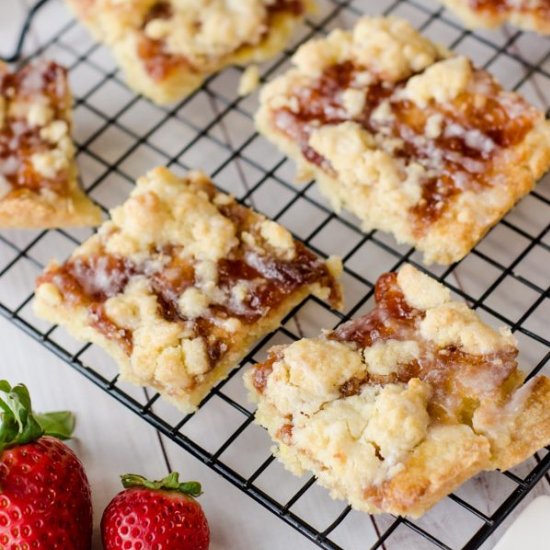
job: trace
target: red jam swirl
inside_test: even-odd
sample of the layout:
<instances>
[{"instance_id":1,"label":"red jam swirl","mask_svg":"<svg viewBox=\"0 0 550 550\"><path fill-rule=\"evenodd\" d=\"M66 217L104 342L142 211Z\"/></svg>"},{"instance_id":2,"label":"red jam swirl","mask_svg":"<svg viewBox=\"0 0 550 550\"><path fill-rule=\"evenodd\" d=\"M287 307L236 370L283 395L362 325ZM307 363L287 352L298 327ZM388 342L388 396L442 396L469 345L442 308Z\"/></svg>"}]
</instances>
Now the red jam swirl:
<instances>
[{"instance_id":1,"label":"red jam swirl","mask_svg":"<svg viewBox=\"0 0 550 550\"><path fill-rule=\"evenodd\" d=\"M39 62L32 65L27 65L19 71L13 73L0 69L0 95L6 99L4 123L0 128L0 173L13 188L12 192L27 190L36 192L43 188L47 188L59 194L64 194L68 175L65 170L61 170L52 178L46 178L35 170L31 161L32 154L46 152L56 147L40 136L41 127L29 125L26 117L13 115L8 106L13 102L24 103L30 106L34 104L46 104L53 112L54 119L67 121L67 111L70 107L68 94L66 69L53 62Z\"/></svg>"},{"instance_id":2,"label":"red jam swirl","mask_svg":"<svg viewBox=\"0 0 550 550\"><path fill-rule=\"evenodd\" d=\"M194 66L185 56L171 53L166 50L166 45L163 40L151 39L143 34L138 38L137 53L144 63L145 69L152 79L159 81L166 80L174 71L187 70L200 73L202 68ZM302 0L278 0L267 6L268 18L264 35L269 32L270 21L277 13L286 12L298 17L304 12L305 8ZM168 19L172 17L173 11L171 3L166 1L161 1L154 4L143 19L142 29L153 19ZM250 44L243 44L244 48Z\"/></svg>"},{"instance_id":3,"label":"red jam swirl","mask_svg":"<svg viewBox=\"0 0 550 550\"><path fill-rule=\"evenodd\" d=\"M436 175L422 179L422 198L409 212L418 235L424 234L430 225L440 218L455 195L464 190L478 190L494 184L491 172L493 159L500 148L511 147L522 141L532 128L537 115L520 96L509 96L503 103L499 86L483 71L474 71L477 87L483 90L482 102L471 93L460 94L449 106L429 106L424 110L412 102L398 97L398 93L406 84L406 80L396 83L376 81L367 87L355 85L355 79L362 70L349 61L326 68L321 76L307 85L295 89L292 94L297 100L298 108L281 107L273 112L273 123L277 129L299 144L304 158L334 176L334 170L328 161L309 146L309 139L314 129L320 126L338 124L352 119L372 134L382 134L389 138L397 138L401 144L393 154L407 163L416 162L428 167L437 157ZM366 98L364 110L353 118L345 110L342 97L345 90L354 87L365 90ZM428 118L433 114L442 114L444 122L443 131L435 138L427 139L425 135ZM382 121L371 115L387 99L391 116Z\"/></svg>"},{"instance_id":4,"label":"red jam swirl","mask_svg":"<svg viewBox=\"0 0 550 550\"><path fill-rule=\"evenodd\" d=\"M127 353L131 353L133 336L131 331L119 327L108 316L103 305L106 300L123 292L132 278L136 276L144 276L149 280L151 289L157 300L160 315L169 322L190 322L179 310L178 301L184 290L195 283L193 263L178 257L176 247L162 250L162 257L170 256L161 269L154 268L151 261L138 265L126 259L105 253L89 257L76 257L62 265L51 269L38 279L37 284L51 283L59 289L65 302L72 306L86 306L90 313L93 325L107 337L120 343ZM229 298L223 303L209 306L210 313L219 318L236 318L245 324L252 324L280 306L288 296L303 286L316 282L332 289L334 294L340 291L324 263L300 243L296 243L296 256L291 260L283 260L250 251L237 251L232 258L220 260L218 264L218 287L229 297L234 286L243 282L249 282L247 295L243 302L236 303ZM215 363L228 349L230 336L213 322L210 317L193 319L196 334L207 337L210 358Z\"/></svg>"},{"instance_id":5,"label":"red jam swirl","mask_svg":"<svg viewBox=\"0 0 550 550\"><path fill-rule=\"evenodd\" d=\"M429 384L432 390L429 407L430 416L439 421L470 422L473 412L482 396L498 399L502 389L518 383L518 379L521 375L517 369L517 350L512 347L488 354L470 354L454 346L439 348L433 343L422 338L419 331L419 325L426 315L424 311L414 308L407 302L398 282L396 273L387 273L380 277L375 288L375 305L371 312L357 319L345 323L327 335L329 339L354 344L359 351L385 340L417 341L420 351L419 357L406 364L398 364L395 371L387 375L376 375L365 371L365 375L352 377L340 387L341 397L347 397L359 394L366 385L383 385L391 383L407 383L413 378L419 378ZM255 388L259 393L264 393L274 362L281 360L284 350L278 348L265 362L255 366L252 381Z\"/></svg>"}]
</instances>

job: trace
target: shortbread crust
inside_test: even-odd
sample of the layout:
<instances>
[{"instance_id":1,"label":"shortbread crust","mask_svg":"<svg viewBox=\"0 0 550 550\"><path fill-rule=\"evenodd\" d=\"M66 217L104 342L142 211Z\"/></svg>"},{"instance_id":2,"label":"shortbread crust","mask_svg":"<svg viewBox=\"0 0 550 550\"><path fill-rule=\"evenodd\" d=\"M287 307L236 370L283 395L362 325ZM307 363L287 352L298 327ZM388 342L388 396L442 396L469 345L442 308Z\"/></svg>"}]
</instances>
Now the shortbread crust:
<instances>
[{"instance_id":1,"label":"shortbread crust","mask_svg":"<svg viewBox=\"0 0 550 550\"><path fill-rule=\"evenodd\" d=\"M258 130L298 163L300 179L315 178L335 209L345 208L357 215L366 231L377 229L393 233L398 242L411 244L424 253L425 262L447 264L460 260L534 185L550 165L550 124L541 113L517 94L504 91L486 71L475 68L467 58L445 51L422 36L402 19L365 17L350 31L334 30L327 38L309 41L293 57L295 67L265 86L261 92L261 105L256 117Z\"/></svg>"},{"instance_id":2,"label":"shortbread crust","mask_svg":"<svg viewBox=\"0 0 550 550\"><path fill-rule=\"evenodd\" d=\"M241 0L237 2L224 0L99 0L67 0L79 19L85 24L97 39L111 48L131 87L159 104L166 104L180 100L199 87L208 76L229 65L264 61L282 50L306 12L312 9L314 0Z\"/></svg>"},{"instance_id":3,"label":"shortbread crust","mask_svg":"<svg viewBox=\"0 0 550 550\"><path fill-rule=\"evenodd\" d=\"M276 455L293 474L313 473L334 498L346 499L356 510L418 517L467 479L484 470L509 469L550 443L550 379L541 375L524 384L524 375L517 367L517 343L508 329L495 330L487 325L465 304L450 300L449 290L407 264L397 273L382 274L377 283L374 310L320 336L272 348L265 362L255 366L245 374L245 382L257 404L256 421L267 429L276 444Z\"/></svg>"},{"instance_id":4,"label":"shortbread crust","mask_svg":"<svg viewBox=\"0 0 550 550\"><path fill-rule=\"evenodd\" d=\"M72 100L65 69L52 61L38 61L15 72L10 72L7 65L0 63L0 227L23 228L39 228L96 225L101 221L101 210L92 203L78 186L74 147L71 137L72 121Z\"/></svg>"},{"instance_id":5,"label":"shortbread crust","mask_svg":"<svg viewBox=\"0 0 550 550\"><path fill-rule=\"evenodd\" d=\"M211 181L201 172L192 172L180 179L165 168L157 168L139 180L127 202L111 211L111 220L104 223L97 233L80 246L64 264L52 262L37 282L34 310L41 317L63 326L77 338L98 344L117 360L122 377L137 384L151 386L185 412L192 412L209 390L227 375L258 340L279 326L282 319L308 295L314 294L339 308L341 304L341 291L336 279L341 269L339 259L321 260L292 237L284 227L239 204L231 197L217 191Z\"/></svg>"}]
</instances>

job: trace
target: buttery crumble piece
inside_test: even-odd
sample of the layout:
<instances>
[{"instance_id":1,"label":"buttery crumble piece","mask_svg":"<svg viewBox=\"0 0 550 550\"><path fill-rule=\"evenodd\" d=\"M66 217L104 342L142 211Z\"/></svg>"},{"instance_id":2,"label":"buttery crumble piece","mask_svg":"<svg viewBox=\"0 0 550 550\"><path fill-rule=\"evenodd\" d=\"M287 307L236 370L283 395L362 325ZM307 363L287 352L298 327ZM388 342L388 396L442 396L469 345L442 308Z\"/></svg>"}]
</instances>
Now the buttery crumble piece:
<instances>
[{"instance_id":1,"label":"buttery crumble piece","mask_svg":"<svg viewBox=\"0 0 550 550\"><path fill-rule=\"evenodd\" d=\"M508 329L493 330L463 303L452 301L448 289L407 264L398 272L381 275L375 289L376 305L371 312L312 339L303 339L286 346L277 346L268 352L268 360L251 368L245 375L245 383L257 405L256 422L265 427L277 446L275 454L289 471L301 475L310 470L333 497L347 500L356 510L418 517L466 480L484 470L509 469L550 443L550 379L540 375L523 384L525 376L517 367L517 343Z\"/></svg>"},{"instance_id":2,"label":"buttery crumble piece","mask_svg":"<svg viewBox=\"0 0 550 550\"><path fill-rule=\"evenodd\" d=\"M310 41L299 49L293 59L295 67L265 86L260 93L260 108L256 116L258 130L297 162L300 178L315 178L335 209L347 208L359 218L365 231L376 229L391 232L399 242L411 244L424 253L425 262L447 264L460 260L534 185L550 165L550 122L516 93L504 91L488 72L474 67L469 59L443 50L423 37L403 19L364 17L351 31L335 30L325 38Z\"/></svg>"},{"instance_id":3,"label":"buttery crumble piece","mask_svg":"<svg viewBox=\"0 0 550 550\"><path fill-rule=\"evenodd\" d=\"M126 202L111 211L111 219L103 224L97 233L81 245L64 264L51 263L37 281L34 309L37 315L64 327L77 338L99 344L115 358L124 378L137 384L151 386L185 412L192 412L213 385L225 378L259 339L278 327L282 319L307 296L313 294L337 307L341 307L341 292L337 279L341 265L337 259L322 260L293 238L286 229L236 202L233 198L217 191L207 176L199 172L192 172L180 179L165 168L157 168L140 179Z\"/></svg>"},{"instance_id":4,"label":"buttery crumble piece","mask_svg":"<svg viewBox=\"0 0 550 550\"><path fill-rule=\"evenodd\" d=\"M35 228L98 225L101 220L100 210L90 201L79 187L77 181L77 171L71 134L72 121L71 112L72 101L65 69L53 62L41 61L28 65L16 72L10 72L7 66L0 62L0 227Z\"/></svg>"},{"instance_id":5,"label":"buttery crumble piece","mask_svg":"<svg viewBox=\"0 0 550 550\"><path fill-rule=\"evenodd\" d=\"M524 30L537 32L545 35L550 34L550 3L546 0L440 0L443 4L456 13L464 22L468 26L472 28L495 28L507 22L511 23Z\"/></svg>"},{"instance_id":6,"label":"buttery crumble piece","mask_svg":"<svg viewBox=\"0 0 550 550\"><path fill-rule=\"evenodd\" d=\"M165 104L180 100L197 88L208 76L229 65L264 61L282 50L305 13L314 7L312 0L126 0L67 0L68 4L97 39L111 48L131 87L159 104Z\"/></svg>"},{"instance_id":7,"label":"buttery crumble piece","mask_svg":"<svg viewBox=\"0 0 550 550\"><path fill-rule=\"evenodd\" d=\"M254 65L249 65L243 73L240 80L238 90L238 95L242 97L249 95L257 89L260 83L260 72L258 66Z\"/></svg>"}]
</instances>

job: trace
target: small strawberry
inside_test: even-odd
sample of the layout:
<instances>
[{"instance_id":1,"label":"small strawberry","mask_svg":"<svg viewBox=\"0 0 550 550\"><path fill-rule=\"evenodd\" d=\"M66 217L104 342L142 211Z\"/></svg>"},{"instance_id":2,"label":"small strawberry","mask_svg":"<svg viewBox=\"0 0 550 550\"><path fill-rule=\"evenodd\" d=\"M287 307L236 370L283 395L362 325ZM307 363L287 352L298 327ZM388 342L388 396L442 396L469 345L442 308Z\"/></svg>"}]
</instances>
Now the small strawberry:
<instances>
[{"instance_id":1,"label":"small strawberry","mask_svg":"<svg viewBox=\"0 0 550 550\"><path fill-rule=\"evenodd\" d=\"M180 483L178 473L173 472L160 481L150 481L139 475L129 474L121 476L124 490L114 497L104 512L101 522L101 530L104 550L130 549L140 550L208 550L210 536L208 523L200 504L193 498L201 495L201 485L196 482Z\"/></svg>"},{"instance_id":2,"label":"small strawberry","mask_svg":"<svg viewBox=\"0 0 550 550\"><path fill-rule=\"evenodd\" d=\"M87 550L91 548L92 522L92 509L89 483L81 463L74 453L59 439L69 439L74 427L74 416L69 412L38 414L32 412L30 396L26 387L22 384L12 387L3 379L0 383L0 548L14 550L40 549Z\"/></svg>"}]
</instances>

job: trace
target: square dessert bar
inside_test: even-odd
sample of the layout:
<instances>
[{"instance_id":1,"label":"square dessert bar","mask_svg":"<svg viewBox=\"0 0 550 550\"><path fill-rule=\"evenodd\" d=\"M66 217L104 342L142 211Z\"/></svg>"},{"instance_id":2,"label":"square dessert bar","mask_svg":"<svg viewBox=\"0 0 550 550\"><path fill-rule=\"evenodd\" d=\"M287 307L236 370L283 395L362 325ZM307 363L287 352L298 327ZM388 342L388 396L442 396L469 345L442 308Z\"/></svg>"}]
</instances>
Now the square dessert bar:
<instances>
[{"instance_id":1,"label":"square dessert bar","mask_svg":"<svg viewBox=\"0 0 550 550\"><path fill-rule=\"evenodd\" d=\"M53 62L40 61L23 68L17 72L10 72L7 66L0 62L0 227L30 228L96 225L101 222L101 212L86 196L78 186L73 144L71 138L72 119L71 114L72 101L65 69Z\"/></svg>"},{"instance_id":2,"label":"square dessert bar","mask_svg":"<svg viewBox=\"0 0 550 550\"><path fill-rule=\"evenodd\" d=\"M77 338L98 344L114 357L120 368L122 377L137 384L151 386L185 412L192 412L214 384L225 378L260 338L277 328L284 317L311 293L327 300L335 307L341 307L341 291L336 279L342 268L338 259L321 260L292 237L285 228L239 204L231 197L217 191L211 181L202 173L192 172L180 179L165 168L157 168L141 178L125 204L111 211L111 218L63 264L52 262L37 281L34 309L39 316L64 327Z\"/></svg>"},{"instance_id":3,"label":"square dessert bar","mask_svg":"<svg viewBox=\"0 0 550 550\"><path fill-rule=\"evenodd\" d=\"M456 13L469 27L476 28L480 27L489 28L495 28L504 23L509 22L525 30L529 30L544 34L550 34L550 3L546 0L441 0L443 4Z\"/></svg>"},{"instance_id":4,"label":"square dessert bar","mask_svg":"<svg viewBox=\"0 0 550 550\"><path fill-rule=\"evenodd\" d=\"M371 513L387 513L418 517L470 477L484 470L507 469L530 457L537 450L550 443L550 380L542 375L523 384L524 374L517 368L517 344L508 329L493 330L464 304L450 300L449 290L409 265L397 272L381 275L375 289L376 304L371 312L312 339L301 339L287 346L274 347L265 362L254 366L245 376L245 382L258 406L255 420L267 429L277 446L276 455L291 472L301 475L310 470L335 498L346 499L356 509Z\"/></svg>"},{"instance_id":5,"label":"square dessert bar","mask_svg":"<svg viewBox=\"0 0 550 550\"><path fill-rule=\"evenodd\" d=\"M517 94L504 91L486 71L475 68L467 58L445 51L420 35L404 19L367 17L360 20L352 31L335 30L325 38L311 41L300 48L293 58L295 67L263 88L256 120L259 130L298 163L300 177L316 177L322 191L331 201L335 209L346 208L359 217L365 230L377 229L393 233L398 242L411 244L424 253L425 261L446 264L460 260L534 185L550 165L550 124L541 113Z\"/></svg>"},{"instance_id":6,"label":"square dessert bar","mask_svg":"<svg viewBox=\"0 0 550 550\"><path fill-rule=\"evenodd\" d=\"M211 74L229 65L263 61L271 57L283 49L295 28L312 5L312 0L241 0L237 1L217 0L125 0L67 0L79 19L86 25L97 39L111 47L132 88L160 104L164 104L180 100L198 87Z\"/></svg>"}]
</instances>

